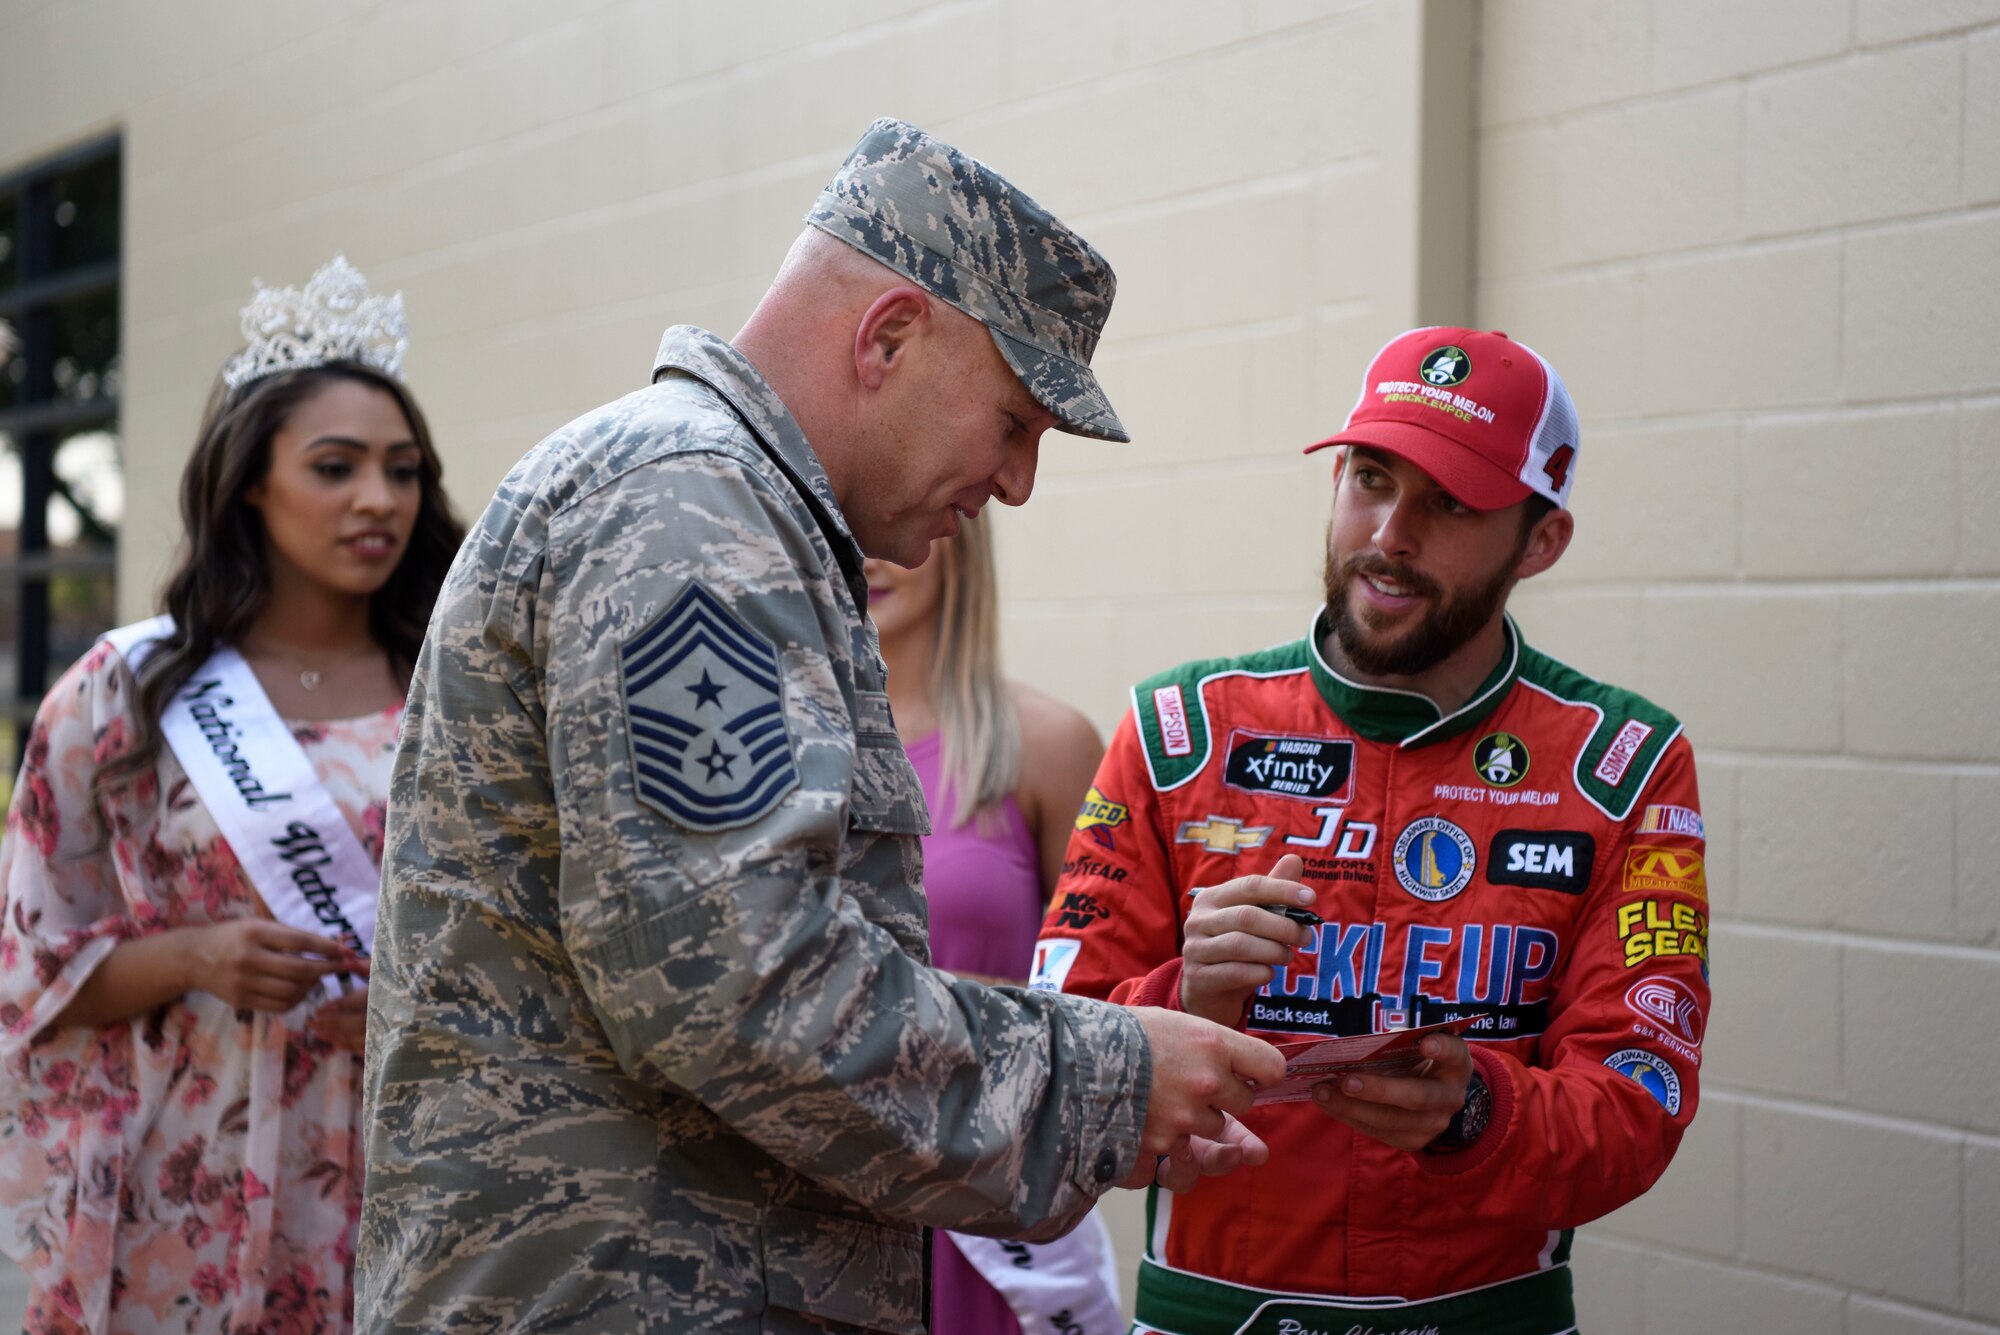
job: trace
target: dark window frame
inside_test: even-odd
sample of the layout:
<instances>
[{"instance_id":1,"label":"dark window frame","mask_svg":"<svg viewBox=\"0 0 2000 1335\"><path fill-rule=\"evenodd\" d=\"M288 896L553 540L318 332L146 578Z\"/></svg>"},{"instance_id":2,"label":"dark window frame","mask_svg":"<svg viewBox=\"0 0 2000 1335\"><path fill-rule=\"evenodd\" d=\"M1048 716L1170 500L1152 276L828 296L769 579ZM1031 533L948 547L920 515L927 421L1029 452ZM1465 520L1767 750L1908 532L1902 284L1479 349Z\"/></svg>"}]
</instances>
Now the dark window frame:
<instances>
[{"instance_id":1,"label":"dark window frame","mask_svg":"<svg viewBox=\"0 0 2000 1335\"><path fill-rule=\"evenodd\" d=\"M50 681L51 616L50 587L53 578L69 573L110 571L116 584L116 544L57 555L49 545L48 512L50 502L65 491L53 468L60 443L74 433L93 429L118 430L120 403L114 387L102 387L92 399L65 402L59 396L54 376L57 347L55 316L59 302L107 292L122 303L123 137L114 133L0 177L0 196L14 196L18 231L14 283L0 290L0 315L16 330L26 374L12 406L0 408L0 434L10 437L21 466L22 508L17 551L13 557L0 556L0 580L12 580L16 591L16 681L12 712L18 748L24 748L32 721ZM59 177L115 158L119 169L120 238L113 258L57 271L55 265L54 190ZM123 311L118 316L122 346Z\"/></svg>"}]
</instances>

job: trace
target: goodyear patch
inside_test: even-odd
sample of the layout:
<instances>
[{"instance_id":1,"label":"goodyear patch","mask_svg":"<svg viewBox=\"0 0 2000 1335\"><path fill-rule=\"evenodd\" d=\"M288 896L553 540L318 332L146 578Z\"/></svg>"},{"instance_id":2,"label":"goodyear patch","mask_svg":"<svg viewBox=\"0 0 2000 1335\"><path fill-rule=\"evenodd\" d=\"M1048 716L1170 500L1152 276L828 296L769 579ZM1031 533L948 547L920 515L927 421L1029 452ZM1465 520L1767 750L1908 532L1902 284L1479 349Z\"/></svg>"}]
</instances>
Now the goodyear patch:
<instances>
[{"instance_id":1,"label":"goodyear patch","mask_svg":"<svg viewBox=\"0 0 2000 1335\"><path fill-rule=\"evenodd\" d=\"M672 604L618 651L637 799L681 826L696 831L716 831L748 825L766 814L800 781L783 712L777 659L774 648L698 582L691 582Z\"/></svg>"},{"instance_id":2,"label":"goodyear patch","mask_svg":"<svg viewBox=\"0 0 2000 1335\"><path fill-rule=\"evenodd\" d=\"M1708 955L1706 934L1708 925L1706 915L1683 901L1645 899L1622 904L1617 911L1617 930L1623 950L1624 966L1629 969L1656 958L1686 955L1702 960L1705 975Z\"/></svg>"},{"instance_id":3,"label":"goodyear patch","mask_svg":"<svg viewBox=\"0 0 2000 1335\"><path fill-rule=\"evenodd\" d=\"M1107 849L1115 849L1114 834L1116 828L1128 822L1130 815L1128 806L1112 800L1096 787L1091 786L1074 822L1075 831L1088 833L1093 840Z\"/></svg>"},{"instance_id":4,"label":"goodyear patch","mask_svg":"<svg viewBox=\"0 0 2000 1335\"><path fill-rule=\"evenodd\" d=\"M1707 896L1704 861L1700 854L1690 850L1635 844L1628 850L1624 871L1624 888L1628 893L1641 894L1684 893L1705 901Z\"/></svg>"}]
</instances>

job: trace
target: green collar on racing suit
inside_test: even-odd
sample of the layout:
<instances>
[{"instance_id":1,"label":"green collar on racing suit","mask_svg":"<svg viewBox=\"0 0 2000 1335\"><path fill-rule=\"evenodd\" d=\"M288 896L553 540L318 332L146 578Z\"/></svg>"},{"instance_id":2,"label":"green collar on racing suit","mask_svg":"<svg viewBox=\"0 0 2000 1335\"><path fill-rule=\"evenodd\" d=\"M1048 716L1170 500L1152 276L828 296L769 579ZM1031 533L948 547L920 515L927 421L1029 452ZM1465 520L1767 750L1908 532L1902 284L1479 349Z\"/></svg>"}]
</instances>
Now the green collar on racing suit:
<instances>
[{"instance_id":1,"label":"green collar on racing suit","mask_svg":"<svg viewBox=\"0 0 2000 1335\"><path fill-rule=\"evenodd\" d=\"M1323 699L1354 732L1371 741L1415 748L1462 735L1490 715L1507 696L1520 671L1523 646L1511 615L1504 615L1505 645L1501 660L1464 705L1447 715L1428 697L1412 691L1362 685L1338 674L1327 661L1320 647L1329 631L1324 605L1315 616L1307 641L1312 677Z\"/></svg>"}]
</instances>

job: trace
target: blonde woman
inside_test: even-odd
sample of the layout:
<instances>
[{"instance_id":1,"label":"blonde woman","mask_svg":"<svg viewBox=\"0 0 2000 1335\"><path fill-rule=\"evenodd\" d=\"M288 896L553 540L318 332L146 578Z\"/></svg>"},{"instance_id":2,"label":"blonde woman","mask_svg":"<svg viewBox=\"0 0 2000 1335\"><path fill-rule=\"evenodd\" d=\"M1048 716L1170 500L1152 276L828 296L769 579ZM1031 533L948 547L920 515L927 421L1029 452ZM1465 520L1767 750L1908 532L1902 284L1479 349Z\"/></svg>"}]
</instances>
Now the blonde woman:
<instances>
[{"instance_id":1,"label":"blonde woman","mask_svg":"<svg viewBox=\"0 0 2000 1335\"><path fill-rule=\"evenodd\" d=\"M1080 712L1038 691L1003 678L999 670L997 592L990 534L983 520L966 519L956 537L934 541L929 560L913 571L882 561L867 562L870 613L878 628L896 725L925 790L934 831L923 843L933 963L960 976L996 984L1022 984L1077 813L1105 748L1096 730ZM938 1231L934 1236L932 1329L960 1335L1019 1335L1026 1330L1066 1329L1087 1335L1124 1330L1108 1238L1095 1214L1057 1244L1029 1247Z\"/></svg>"}]
</instances>

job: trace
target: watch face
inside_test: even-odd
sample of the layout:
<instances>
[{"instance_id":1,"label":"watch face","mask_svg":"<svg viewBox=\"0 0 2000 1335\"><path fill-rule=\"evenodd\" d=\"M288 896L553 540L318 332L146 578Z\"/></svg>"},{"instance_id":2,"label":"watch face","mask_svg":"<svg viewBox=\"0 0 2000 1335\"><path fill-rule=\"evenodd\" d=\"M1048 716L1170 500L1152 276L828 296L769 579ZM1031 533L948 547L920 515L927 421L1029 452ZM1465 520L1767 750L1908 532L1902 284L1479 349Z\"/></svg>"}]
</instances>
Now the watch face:
<instances>
[{"instance_id":1,"label":"watch face","mask_svg":"<svg viewBox=\"0 0 2000 1335\"><path fill-rule=\"evenodd\" d=\"M1475 1071L1468 1088L1466 1101L1461 1113L1462 1138L1464 1143L1469 1144L1478 1138L1489 1120L1492 1093L1483 1078Z\"/></svg>"}]
</instances>

